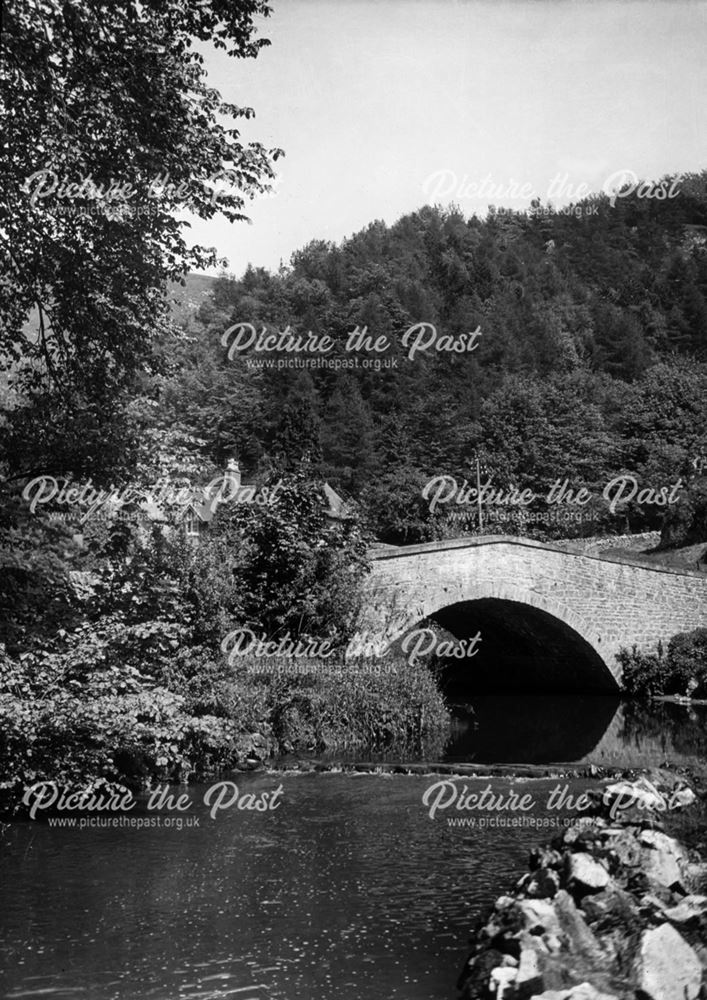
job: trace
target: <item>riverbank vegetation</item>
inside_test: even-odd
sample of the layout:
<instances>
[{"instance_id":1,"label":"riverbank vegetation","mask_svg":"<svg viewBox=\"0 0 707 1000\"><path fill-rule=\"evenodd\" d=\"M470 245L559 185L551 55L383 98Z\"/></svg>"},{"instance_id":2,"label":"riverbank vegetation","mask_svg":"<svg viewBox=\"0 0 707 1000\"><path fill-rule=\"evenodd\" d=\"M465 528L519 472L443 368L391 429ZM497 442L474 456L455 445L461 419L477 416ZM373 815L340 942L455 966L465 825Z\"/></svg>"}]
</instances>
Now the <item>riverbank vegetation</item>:
<instances>
[{"instance_id":1,"label":"riverbank vegetation","mask_svg":"<svg viewBox=\"0 0 707 1000\"><path fill-rule=\"evenodd\" d=\"M400 756L417 755L433 745L439 754L447 736L448 716L442 697L429 670L421 666L389 661L383 670L368 662L331 663L324 672L321 663L284 664L266 664L248 658L234 670L224 660L182 657L166 672L134 667L121 658L113 663L82 659L71 654L24 658L19 664L4 657L0 666L0 812L21 811L21 800L28 786L47 779L61 786L87 788L97 784L116 783L139 789L160 783L199 780L232 770L262 766L263 761L287 754L309 755L348 751L383 752ZM99 635L90 657L94 657L104 636Z\"/></svg>"},{"instance_id":2,"label":"riverbank vegetation","mask_svg":"<svg viewBox=\"0 0 707 1000\"><path fill-rule=\"evenodd\" d=\"M699 628L689 632L677 634L671 638L666 649L660 643L655 653L640 651L635 647L631 650L622 650L618 656L623 672L623 686L628 696L640 698L665 695L687 696L697 698L707 698L707 628Z\"/></svg>"},{"instance_id":3,"label":"riverbank vegetation","mask_svg":"<svg viewBox=\"0 0 707 1000\"><path fill-rule=\"evenodd\" d=\"M354 632L360 609L361 586L367 571L365 539L353 513L335 522L327 521L324 491L303 472L281 480L271 505L223 503L208 534L195 546L176 525L145 528L144 524L88 518L79 537L65 525L33 570L16 579L14 614L6 623L0 673L0 773L7 800L16 801L22 787L44 778L71 784L103 780L145 785L161 780L189 780L292 752L304 753L351 748L419 753L426 739L444 730L448 717L430 671L398 661L343 661L343 651ZM238 626L267 641L285 635L327 637L332 656L318 660L235 655L221 643ZM65 586L52 593L55 578L43 575L46 563L60 560L73 567Z\"/></svg>"}]
</instances>

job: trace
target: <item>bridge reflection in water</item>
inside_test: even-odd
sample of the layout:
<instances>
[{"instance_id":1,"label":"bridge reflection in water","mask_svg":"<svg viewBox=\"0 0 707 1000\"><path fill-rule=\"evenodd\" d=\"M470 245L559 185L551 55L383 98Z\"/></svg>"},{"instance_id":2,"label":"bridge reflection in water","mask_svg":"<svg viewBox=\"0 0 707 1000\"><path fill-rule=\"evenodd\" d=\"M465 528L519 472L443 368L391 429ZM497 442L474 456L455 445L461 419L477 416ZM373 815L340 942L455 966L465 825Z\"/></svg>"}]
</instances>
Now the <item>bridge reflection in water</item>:
<instances>
[{"instance_id":1,"label":"bridge reflection in water","mask_svg":"<svg viewBox=\"0 0 707 1000\"><path fill-rule=\"evenodd\" d=\"M445 760L451 762L506 763L592 763L602 766L623 768L661 766L667 763L691 767L703 766L707 755L707 705L688 706L655 702L647 704L626 703L612 696L581 696L484 695L470 697L463 703L451 703L453 717L451 739L446 749Z\"/></svg>"}]
</instances>

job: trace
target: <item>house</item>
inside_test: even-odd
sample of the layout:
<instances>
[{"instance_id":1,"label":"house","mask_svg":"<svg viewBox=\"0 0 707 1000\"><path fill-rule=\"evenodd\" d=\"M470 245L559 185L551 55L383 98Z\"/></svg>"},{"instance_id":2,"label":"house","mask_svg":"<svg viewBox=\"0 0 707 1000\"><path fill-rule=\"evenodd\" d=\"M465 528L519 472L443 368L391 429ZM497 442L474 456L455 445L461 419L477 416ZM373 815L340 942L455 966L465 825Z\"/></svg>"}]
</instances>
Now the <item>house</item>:
<instances>
[{"instance_id":1,"label":"house","mask_svg":"<svg viewBox=\"0 0 707 1000\"><path fill-rule=\"evenodd\" d=\"M150 498L139 505L147 519L154 523L176 523L182 526L187 538L197 541L208 529L213 520L219 506L224 503L234 502L243 503L252 502L267 504L269 496L273 496L277 486L269 488L243 484L239 462L234 458L230 458L223 473L213 479L206 487L194 488L188 497L184 488L172 491L171 496L166 498ZM345 521L351 517L351 508L328 483L324 483L323 488L325 499L325 517L330 524Z\"/></svg>"},{"instance_id":2,"label":"house","mask_svg":"<svg viewBox=\"0 0 707 1000\"><path fill-rule=\"evenodd\" d=\"M255 496L255 487L243 487L240 468L236 459L230 458L222 475L214 477L205 487L190 487L173 489L167 496L162 489L138 505L149 522L166 524L176 523L183 527L186 536L196 541L212 522L219 504L230 501L243 502Z\"/></svg>"}]
</instances>

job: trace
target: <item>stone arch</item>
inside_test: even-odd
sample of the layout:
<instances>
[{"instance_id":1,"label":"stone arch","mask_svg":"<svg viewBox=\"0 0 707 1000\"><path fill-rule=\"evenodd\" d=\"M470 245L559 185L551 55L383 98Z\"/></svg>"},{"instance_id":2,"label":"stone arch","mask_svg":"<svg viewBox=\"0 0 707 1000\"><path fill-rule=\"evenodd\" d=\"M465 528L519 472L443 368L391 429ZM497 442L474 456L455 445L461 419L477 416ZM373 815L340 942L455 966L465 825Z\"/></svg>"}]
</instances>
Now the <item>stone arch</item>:
<instances>
[{"instance_id":1,"label":"stone arch","mask_svg":"<svg viewBox=\"0 0 707 1000\"><path fill-rule=\"evenodd\" d=\"M492 607L497 617L506 609L510 615L525 615L529 622L534 617L538 625L549 635L554 629L556 637L567 642L567 656L572 667L572 656L578 657L586 664L585 671L591 671L590 689L600 692L614 692L620 689L621 669L611 651L587 620L553 595L549 595L506 581L490 581L471 585L432 587L419 606L408 608L405 616L396 616L395 624L386 632L389 645L393 645L412 629L417 622L426 619L433 619L442 623L454 613L454 609L475 609L487 614ZM532 609L530 616L525 609Z\"/></svg>"}]
</instances>

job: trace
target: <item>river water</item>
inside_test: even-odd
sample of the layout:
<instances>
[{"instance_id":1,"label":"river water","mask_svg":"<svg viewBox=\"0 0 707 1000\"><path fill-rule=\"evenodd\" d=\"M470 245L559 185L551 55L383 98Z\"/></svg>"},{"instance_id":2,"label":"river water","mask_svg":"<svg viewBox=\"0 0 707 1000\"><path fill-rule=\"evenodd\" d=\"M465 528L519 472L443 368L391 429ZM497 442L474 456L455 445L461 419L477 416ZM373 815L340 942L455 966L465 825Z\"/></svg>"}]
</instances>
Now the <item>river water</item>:
<instances>
[{"instance_id":1,"label":"river water","mask_svg":"<svg viewBox=\"0 0 707 1000\"><path fill-rule=\"evenodd\" d=\"M559 784L570 795L591 788L591 780L457 779L457 794L491 787L495 795L530 794L530 809L521 814L502 810L460 811L452 804L431 818L422 797L439 775L300 774L260 772L237 777L239 800L282 787L275 810L251 811L232 805L212 817L203 800L208 786L190 786L188 811L142 810L133 817L156 825L77 828L29 821L7 824L1 835L0 998L77 998L81 1000L222 1000L442 1000L453 997L473 913L487 904L518 876L530 848L577 812L565 807L548 809L548 796ZM549 701L544 718L549 740L541 739L543 715L539 704L531 708L525 744L508 745L520 711L507 700L505 715L500 704L475 704L473 712L458 710L447 758L489 760L504 747L517 762L536 761L562 748L562 733L573 740L574 759L640 757L652 765L674 755L704 760L707 710L662 705L637 717L597 706L588 710L585 737L577 741L577 723L558 722L558 703ZM473 818L475 827L448 823L454 818ZM606 714L606 730L592 744ZM496 730L505 725L507 741Z\"/></svg>"}]
</instances>

